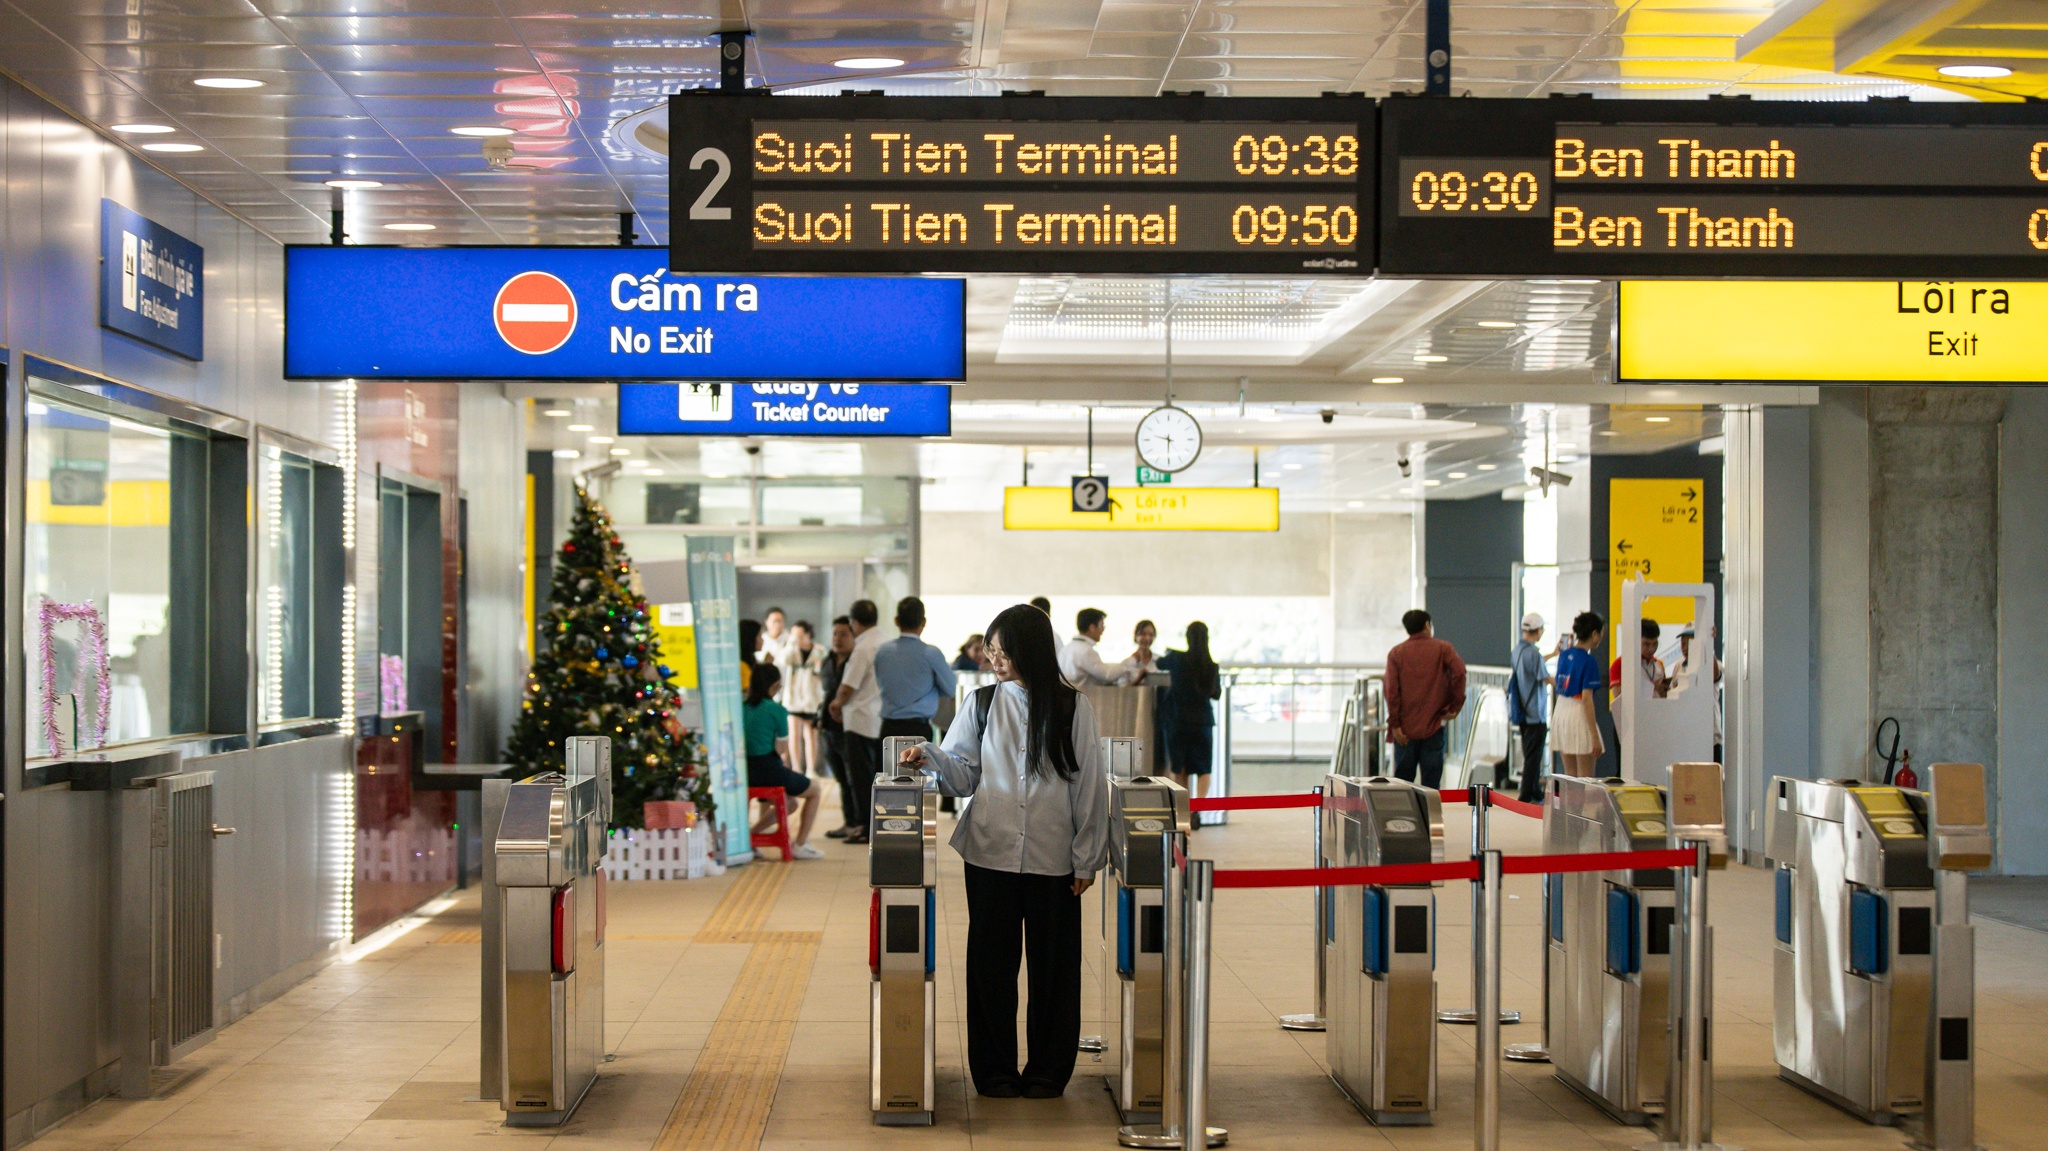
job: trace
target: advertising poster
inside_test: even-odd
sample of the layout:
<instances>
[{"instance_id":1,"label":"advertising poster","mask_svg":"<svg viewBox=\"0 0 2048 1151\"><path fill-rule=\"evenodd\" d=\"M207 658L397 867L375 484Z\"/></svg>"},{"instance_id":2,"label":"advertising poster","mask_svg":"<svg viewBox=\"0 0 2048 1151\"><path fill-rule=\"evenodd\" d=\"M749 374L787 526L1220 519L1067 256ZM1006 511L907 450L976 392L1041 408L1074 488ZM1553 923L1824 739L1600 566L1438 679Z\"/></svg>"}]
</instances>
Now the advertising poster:
<instances>
[{"instance_id":1,"label":"advertising poster","mask_svg":"<svg viewBox=\"0 0 2048 1151\"><path fill-rule=\"evenodd\" d=\"M737 595L733 537L728 536L702 536L689 539L687 554L698 683L702 707L704 742L727 863L747 862L753 857L743 751L741 665L737 624Z\"/></svg>"}]
</instances>

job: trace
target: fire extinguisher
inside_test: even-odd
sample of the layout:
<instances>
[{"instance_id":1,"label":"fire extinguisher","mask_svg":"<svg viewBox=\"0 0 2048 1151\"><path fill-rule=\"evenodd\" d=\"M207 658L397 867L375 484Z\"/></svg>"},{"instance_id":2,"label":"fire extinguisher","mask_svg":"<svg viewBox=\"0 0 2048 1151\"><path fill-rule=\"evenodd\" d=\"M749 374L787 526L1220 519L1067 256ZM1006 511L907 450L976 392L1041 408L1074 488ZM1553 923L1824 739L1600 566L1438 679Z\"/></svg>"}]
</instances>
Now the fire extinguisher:
<instances>
[{"instance_id":1,"label":"fire extinguisher","mask_svg":"<svg viewBox=\"0 0 2048 1151\"><path fill-rule=\"evenodd\" d=\"M1893 717L1885 717L1877 727L1874 740L1874 750L1886 761L1883 783L1908 789L1918 790L1917 774L1912 767L1910 749L1900 754L1900 723ZM1891 741L1887 748L1884 737L1887 724L1891 729Z\"/></svg>"}]
</instances>

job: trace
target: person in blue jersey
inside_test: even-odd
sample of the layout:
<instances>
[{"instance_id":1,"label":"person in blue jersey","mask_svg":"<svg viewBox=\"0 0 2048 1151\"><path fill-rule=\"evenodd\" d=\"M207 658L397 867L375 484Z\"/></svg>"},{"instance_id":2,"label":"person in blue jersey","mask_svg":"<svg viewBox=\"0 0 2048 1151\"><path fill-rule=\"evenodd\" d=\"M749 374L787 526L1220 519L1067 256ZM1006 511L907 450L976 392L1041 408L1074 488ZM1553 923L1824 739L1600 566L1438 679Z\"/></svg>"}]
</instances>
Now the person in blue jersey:
<instances>
[{"instance_id":1,"label":"person in blue jersey","mask_svg":"<svg viewBox=\"0 0 2048 1151\"><path fill-rule=\"evenodd\" d=\"M1592 777L1598 759L1605 751L1595 710L1596 693L1608 680L1594 653L1604 636L1604 619L1596 612L1580 612L1571 626L1575 643L1560 654L1555 678L1556 704L1552 717L1551 748L1561 757L1566 774L1577 777Z\"/></svg>"}]
</instances>

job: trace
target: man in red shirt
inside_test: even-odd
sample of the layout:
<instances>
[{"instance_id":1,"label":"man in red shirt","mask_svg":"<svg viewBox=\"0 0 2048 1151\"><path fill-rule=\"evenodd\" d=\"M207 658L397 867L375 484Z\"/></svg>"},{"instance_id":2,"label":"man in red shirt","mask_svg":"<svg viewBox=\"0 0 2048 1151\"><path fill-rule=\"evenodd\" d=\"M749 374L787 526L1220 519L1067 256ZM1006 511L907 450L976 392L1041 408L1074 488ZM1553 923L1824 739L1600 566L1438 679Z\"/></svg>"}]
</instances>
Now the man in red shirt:
<instances>
[{"instance_id":1,"label":"man in red shirt","mask_svg":"<svg viewBox=\"0 0 2048 1151\"><path fill-rule=\"evenodd\" d=\"M1390 736L1395 745L1395 776L1401 780L1415 782L1419 765L1422 786L1440 788L1444 761L1446 722L1460 713L1466 699L1466 667L1452 645L1434 637L1431 616L1420 609L1407 611L1401 619L1409 638L1388 652L1383 680L1383 691Z\"/></svg>"}]
</instances>

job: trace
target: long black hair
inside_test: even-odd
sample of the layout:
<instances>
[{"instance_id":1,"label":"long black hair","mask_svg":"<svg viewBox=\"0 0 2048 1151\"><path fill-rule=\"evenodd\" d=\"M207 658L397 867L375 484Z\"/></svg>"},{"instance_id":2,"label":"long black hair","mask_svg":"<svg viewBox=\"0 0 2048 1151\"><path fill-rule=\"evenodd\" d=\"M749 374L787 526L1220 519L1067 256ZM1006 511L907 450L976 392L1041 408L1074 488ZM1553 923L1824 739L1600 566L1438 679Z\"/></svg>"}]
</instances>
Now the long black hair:
<instances>
[{"instance_id":1,"label":"long black hair","mask_svg":"<svg viewBox=\"0 0 2048 1151\"><path fill-rule=\"evenodd\" d=\"M750 670L748 687L744 702L746 706L752 706L768 700L781 680L779 669L772 663L754 664Z\"/></svg>"},{"instance_id":2,"label":"long black hair","mask_svg":"<svg viewBox=\"0 0 2048 1151\"><path fill-rule=\"evenodd\" d=\"M1211 699L1220 698L1220 687L1218 666L1211 655L1209 644L1209 629L1203 621L1194 621L1187 626L1186 633L1188 664L1194 675L1194 684L1199 694Z\"/></svg>"},{"instance_id":3,"label":"long black hair","mask_svg":"<svg viewBox=\"0 0 2048 1151\"><path fill-rule=\"evenodd\" d=\"M1003 651L1028 699L1027 761L1034 772L1055 774L1063 780L1071 780L1080 768L1073 743L1073 724L1079 693L1065 682L1059 669L1055 637L1049 617L1042 611L1025 603L1003 610L986 629L987 642Z\"/></svg>"}]
</instances>

